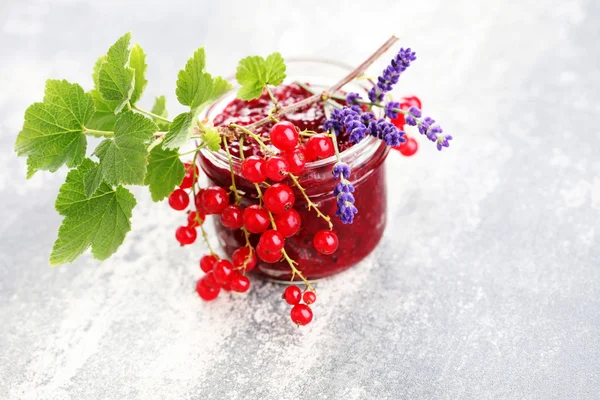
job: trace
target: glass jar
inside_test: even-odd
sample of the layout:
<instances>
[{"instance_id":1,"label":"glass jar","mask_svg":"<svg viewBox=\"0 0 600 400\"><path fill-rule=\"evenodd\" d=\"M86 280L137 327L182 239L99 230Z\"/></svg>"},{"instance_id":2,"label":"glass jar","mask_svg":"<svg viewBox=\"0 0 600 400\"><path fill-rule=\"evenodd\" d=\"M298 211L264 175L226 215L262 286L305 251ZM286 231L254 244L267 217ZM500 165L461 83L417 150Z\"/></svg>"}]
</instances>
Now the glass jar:
<instances>
[{"instance_id":1,"label":"glass jar","mask_svg":"<svg viewBox=\"0 0 600 400\"><path fill-rule=\"evenodd\" d=\"M332 168L336 161L335 157L308 163L299 181L310 198L324 214L330 216L339 241L338 251L331 255L322 255L313 248L313 237L317 231L328 228L326 221L318 217L314 210L308 210L306 201L301 192L289 182L290 187L294 187L296 198L295 208L303 219L300 231L294 236L286 239L285 249L290 257L299 263L297 267L308 280L326 277L344 270L363 260L379 243L386 225L386 198L385 175L383 164L390 149L383 142L376 138L369 136L364 140L342 152L340 158L352 168L350 180L355 188L355 204L359 211L355 216L353 224L345 225L335 215L337 204L333 191L336 182L332 175ZM287 80L309 82L312 86L326 88L349 72L351 68L339 63L305 59L287 61ZM224 151L214 152L203 150L199 157L199 164L212 184L227 188L232 185L227 156ZM230 256L238 248L244 246L246 240L241 230L232 231L222 225L219 218L214 218L217 235L224 250ZM241 159L233 157L233 166L236 186L242 195L242 207L257 203L255 187L241 176ZM288 262L266 263L260 261L254 271L272 279L289 281L292 276ZM206 110L201 118L214 119L235 96L234 92ZM348 91L367 92L365 86L354 83L346 86ZM258 243L259 235L250 235L253 246Z\"/></svg>"}]
</instances>

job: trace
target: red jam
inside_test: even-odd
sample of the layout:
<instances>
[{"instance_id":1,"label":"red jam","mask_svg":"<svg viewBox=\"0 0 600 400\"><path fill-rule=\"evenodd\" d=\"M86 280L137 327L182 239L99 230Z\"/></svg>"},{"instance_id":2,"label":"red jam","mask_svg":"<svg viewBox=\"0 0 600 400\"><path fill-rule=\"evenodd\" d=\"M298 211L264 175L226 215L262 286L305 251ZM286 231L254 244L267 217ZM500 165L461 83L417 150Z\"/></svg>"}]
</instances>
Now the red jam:
<instances>
[{"instance_id":1,"label":"red jam","mask_svg":"<svg viewBox=\"0 0 600 400\"><path fill-rule=\"evenodd\" d=\"M308 210L302 193L295 188L296 202L294 207L301 215L302 225L297 235L286 239L285 248L289 256L299 263L297 267L308 279L323 278L348 268L362 260L375 248L382 236L386 222L386 193L383 163L388 153L387 147L379 140L369 145L377 147L375 152L372 146L359 152L351 152L342 155L344 161L352 167L351 181L355 187L355 204L359 211L351 225L344 225L335 214L337 206L332 191L336 183L331 172L334 161L319 166L309 163L299 180L308 195L324 214L330 216L339 241L337 252L331 255L320 254L313 247L313 236L320 230L329 228L327 223L312 210ZM214 125L225 125L231 123L247 125L265 117L274 106L267 94L249 103L235 98L214 120ZM301 130L307 129L319 132L326 117L322 102L317 102L291 114L285 115L280 119L292 122ZM200 163L210 182L225 188L231 186L231 177L226 157L218 154L212 158L210 154L201 153ZM229 256L238 248L246 244L242 230L231 230L222 225L220 219L215 218L216 230L224 249ZM274 94L281 106L289 105L310 96L309 92L294 84L276 88ZM292 277L290 268L285 260L271 264L260 261L254 271L275 279L288 280ZM254 186L240 176L240 159L234 159L235 182L238 189L244 193L242 207L258 203ZM263 155L258 144L246 139L243 146L244 156ZM340 135L338 142L341 151L352 146L345 135ZM266 125L254 131L267 139L271 125ZM239 156L239 143L233 142L229 145L232 155ZM259 235L251 235L251 241L254 246L258 243ZM360 154L364 152L373 154L366 158ZM287 179L282 182L294 187L292 183Z\"/></svg>"}]
</instances>

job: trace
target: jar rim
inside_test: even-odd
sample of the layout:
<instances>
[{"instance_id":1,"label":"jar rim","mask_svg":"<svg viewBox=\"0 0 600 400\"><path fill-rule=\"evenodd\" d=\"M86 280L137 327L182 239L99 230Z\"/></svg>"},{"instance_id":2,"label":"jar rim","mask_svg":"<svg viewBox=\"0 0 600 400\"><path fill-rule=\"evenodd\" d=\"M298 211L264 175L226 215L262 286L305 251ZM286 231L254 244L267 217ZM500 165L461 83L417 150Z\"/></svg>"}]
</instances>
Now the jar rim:
<instances>
[{"instance_id":1,"label":"jar rim","mask_svg":"<svg viewBox=\"0 0 600 400\"><path fill-rule=\"evenodd\" d=\"M357 156L370 146L376 146L379 139L369 135L358 143L340 152L340 159L351 159ZM338 67L350 71L354 68L340 61L322 58L302 57L291 57L286 60L287 63L295 63L310 62ZM211 151L207 149L201 149L200 151L204 157L214 162L229 163L227 153L222 149L216 152ZM310 169L319 168L325 166L332 165L337 162L337 157L334 155L321 160L306 162L306 169ZM214 108L220 105L228 99L224 95L220 100L210 106L201 113L201 117L207 117ZM232 163L237 166L241 164L242 159L232 155L231 158ZM230 83L236 83L234 75L227 78ZM366 85L359 84L365 91L369 91ZM365 80L374 86L374 83L371 79ZM229 93L234 92L236 86L232 84L233 88Z\"/></svg>"}]
</instances>

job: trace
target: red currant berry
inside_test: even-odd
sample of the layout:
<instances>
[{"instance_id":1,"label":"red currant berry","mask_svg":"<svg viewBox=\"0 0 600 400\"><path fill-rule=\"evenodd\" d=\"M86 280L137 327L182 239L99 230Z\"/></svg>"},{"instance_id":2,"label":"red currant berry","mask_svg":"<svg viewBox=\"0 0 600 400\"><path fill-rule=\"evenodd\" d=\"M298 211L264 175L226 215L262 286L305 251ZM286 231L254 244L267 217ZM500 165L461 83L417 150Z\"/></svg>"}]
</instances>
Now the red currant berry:
<instances>
[{"instance_id":1,"label":"red currant berry","mask_svg":"<svg viewBox=\"0 0 600 400\"><path fill-rule=\"evenodd\" d=\"M306 158L310 161L314 161L323 159L334 155L334 147L331 138L321 134L310 137L306 144Z\"/></svg>"},{"instance_id":2,"label":"red currant berry","mask_svg":"<svg viewBox=\"0 0 600 400\"><path fill-rule=\"evenodd\" d=\"M247 292L249 290L250 284L250 280L245 276L236 271L232 274L232 276L229 284L232 290L241 293Z\"/></svg>"},{"instance_id":3,"label":"red currant berry","mask_svg":"<svg viewBox=\"0 0 600 400\"><path fill-rule=\"evenodd\" d=\"M185 209L188 205L190 200L188 195L185 190L181 189L177 189L169 196L168 200L170 207L176 210L180 211Z\"/></svg>"},{"instance_id":4,"label":"red currant berry","mask_svg":"<svg viewBox=\"0 0 600 400\"><path fill-rule=\"evenodd\" d=\"M338 240L337 236L333 231L327 230L321 230L316 233L314 237L313 242L315 249L321 253L327 255L333 254L337 250L338 246Z\"/></svg>"},{"instance_id":5,"label":"red currant berry","mask_svg":"<svg viewBox=\"0 0 600 400\"><path fill-rule=\"evenodd\" d=\"M256 234L264 232L268 228L270 221L268 212L265 208L258 205L252 205L244 209L243 214L243 222L244 226L250 233L254 233Z\"/></svg>"},{"instance_id":6,"label":"red currant berry","mask_svg":"<svg viewBox=\"0 0 600 400\"><path fill-rule=\"evenodd\" d=\"M263 158L256 156L250 156L245 159L242 163L241 168L241 172L244 178L253 183L258 183L262 182L266 180L266 174L264 170L265 162Z\"/></svg>"},{"instance_id":7,"label":"red currant berry","mask_svg":"<svg viewBox=\"0 0 600 400\"><path fill-rule=\"evenodd\" d=\"M197 210L201 210L206 214L203 207L202 202L201 196L204 191L204 189L199 189L195 196L194 200L194 204L195 204Z\"/></svg>"},{"instance_id":8,"label":"red currant berry","mask_svg":"<svg viewBox=\"0 0 600 400\"><path fill-rule=\"evenodd\" d=\"M284 151L293 149L298 145L299 135L295 127L291 122L286 121L282 121L277 123L271 128L270 133L270 138L273 145L280 150Z\"/></svg>"},{"instance_id":9,"label":"red currant berry","mask_svg":"<svg viewBox=\"0 0 600 400\"><path fill-rule=\"evenodd\" d=\"M188 226L181 226L177 228L175 235L177 240L182 246L192 244L196 240L197 234L195 229Z\"/></svg>"},{"instance_id":10,"label":"red currant berry","mask_svg":"<svg viewBox=\"0 0 600 400\"><path fill-rule=\"evenodd\" d=\"M282 297L288 304L293 305L299 304L301 300L302 296L301 289L294 285L291 286L288 286L285 290L282 296Z\"/></svg>"},{"instance_id":11,"label":"red currant berry","mask_svg":"<svg viewBox=\"0 0 600 400\"><path fill-rule=\"evenodd\" d=\"M271 229L264 232L259 239L259 243L263 249L267 252L274 253L279 251L283 248L285 243L285 239L283 235L279 232L275 230Z\"/></svg>"},{"instance_id":12,"label":"red currant berry","mask_svg":"<svg viewBox=\"0 0 600 400\"><path fill-rule=\"evenodd\" d=\"M289 171L289 167L288 163L285 158L276 155L269 158L266 162L264 170L268 178L274 181L280 181L284 179L288 176Z\"/></svg>"},{"instance_id":13,"label":"red currant berry","mask_svg":"<svg viewBox=\"0 0 600 400\"><path fill-rule=\"evenodd\" d=\"M212 301L218 297L220 291L220 287L212 287L208 285L205 281L206 277L199 279L196 285L196 290L199 296L205 301Z\"/></svg>"},{"instance_id":14,"label":"red currant berry","mask_svg":"<svg viewBox=\"0 0 600 400\"><path fill-rule=\"evenodd\" d=\"M308 305L302 304L297 304L291 309L290 316L293 322L297 325L302 326L306 325L312 321L313 315L312 311Z\"/></svg>"},{"instance_id":15,"label":"red currant berry","mask_svg":"<svg viewBox=\"0 0 600 400\"><path fill-rule=\"evenodd\" d=\"M412 137L410 137L406 136L406 142L403 143L399 146L393 148L396 149L403 155L406 156L411 156L415 154L417 152L418 148L418 142Z\"/></svg>"},{"instance_id":16,"label":"red currant berry","mask_svg":"<svg viewBox=\"0 0 600 400\"><path fill-rule=\"evenodd\" d=\"M188 214L188 226L192 228L195 228L203 224L204 221L206 217L205 213L202 211L198 210L196 211L190 211Z\"/></svg>"},{"instance_id":17,"label":"red currant berry","mask_svg":"<svg viewBox=\"0 0 600 400\"><path fill-rule=\"evenodd\" d=\"M278 251L273 253L271 252L266 251L259 243L256 248L256 251L259 258L265 262L269 263L273 263L277 262L281 259L282 255L282 254L281 250Z\"/></svg>"},{"instance_id":18,"label":"red currant berry","mask_svg":"<svg viewBox=\"0 0 600 400\"><path fill-rule=\"evenodd\" d=\"M316 302L316 295L315 293L311 291L308 291L304 293L303 298L305 304L310 305Z\"/></svg>"},{"instance_id":19,"label":"red currant berry","mask_svg":"<svg viewBox=\"0 0 600 400\"><path fill-rule=\"evenodd\" d=\"M215 278L215 275L211 272L205 275L203 279L204 280L206 285L212 288L221 288L222 286L222 284L217 282Z\"/></svg>"},{"instance_id":20,"label":"red currant berry","mask_svg":"<svg viewBox=\"0 0 600 400\"><path fill-rule=\"evenodd\" d=\"M266 208L273 213L277 214L288 210L292 208L295 202L295 196L293 190L287 185L278 183L271 186L265 191L263 199Z\"/></svg>"},{"instance_id":21,"label":"red currant berry","mask_svg":"<svg viewBox=\"0 0 600 400\"><path fill-rule=\"evenodd\" d=\"M252 270L257 265L257 260L256 253L252 247L241 247L234 251L232 255L232 261L233 265L237 268L241 268L245 265L245 270L248 272Z\"/></svg>"},{"instance_id":22,"label":"red currant berry","mask_svg":"<svg viewBox=\"0 0 600 400\"><path fill-rule=\"evenodd\" d=\"M301 218L299 214L294 208L274 216L276 228L285 238L288 238L295 235L299 231L301 224Z\"/></svg>"},{"instance_id":23,"label":"red currant berry","mask_svg":"<svg viewBox=\"0 0 600 400\"><path fill-rule=\"evenodd\" d=\"M186 163L185 166L185 175L180 185L180 188L185 189L191 188L195 182L196 177L197 179L198 173L198 167L194 164Z\"/></svg>"},{"instance_id":24,"label":"red currant berry","mask_svg":"<svg viewBox=\"0 0 600 400\"><path fill-rule=\"evenodd\" d=\"M231 282L228 282L224 284L220 287L224 290L228 292L230 292L232 290L231 286Z\"/></svg>"},{"instance_id":25,"label":"red currant berry","mask_svg":"<svg viewBox=\"0 0 600 400\"><path fill-rule=\"evenodd\" d=\"M412 106L422 109L422 104L419 98L415 96L410 96L408 97L404 97L402 98L403 102L409 105L408 109L409 108Z\"/></svg>"},{"instance_id":26,"label":"red currant berry","mask_svg":"<svg viewBox=\"0 0 600 400\"><path fill-rule=\"evenodd\" d=\"M220 214L229 204L229 197L225 189L218 186L213 186L203 189L201 199L202 205L202 209L208 214Z\"/></svg>"},{"instance_id":27,"label":"red currant berry","mask_svg":"<svg viewBox=\"0 0 600 400\"><path fill-rule=\"evenodd\" d=\"M204 255L200 260L200 267L202 271L208 274L209 273L213 270L214 266L218 260L218 258L214 255Z\"/></svg>"},{"instance_id":28,"label":"red currant berry","mask_svg":"<svg viewBox=\"0 0 600 400\"><path fill-rule=\"evenodd\" d=\"M227 260L221 259L216 262L213 268L213 272L212 272L214 276L216 281L221 284L227 283L230 279L232 275L234 268L231 262Z\"/></svg>"},{"instance_id":29,"label":"red currant berry","mask_svg":"<svg viewBox=\"0 0 600 400\"><path fill-rule=\"evenodd\" d=\"M299 174L304 171L306 163L306 159L305 150L302 148L297 148L293 150L285 153L283 155L287 162L288 162L289 170L292 174Z\"/></svg>"},{"instance_id":30,"label":"red currant berry","mask_svg":"<svg viewBox=\"0 0 600 400\"><path fill-rule=\"evenodd\" d=\"M236 230L241 228L243 224L243 220L242 215L243 215L243 211L240 206L236 205L228 205L223 211L220 216L221 223L226 227L230 229Z\"/></svg>"}]
</instances>

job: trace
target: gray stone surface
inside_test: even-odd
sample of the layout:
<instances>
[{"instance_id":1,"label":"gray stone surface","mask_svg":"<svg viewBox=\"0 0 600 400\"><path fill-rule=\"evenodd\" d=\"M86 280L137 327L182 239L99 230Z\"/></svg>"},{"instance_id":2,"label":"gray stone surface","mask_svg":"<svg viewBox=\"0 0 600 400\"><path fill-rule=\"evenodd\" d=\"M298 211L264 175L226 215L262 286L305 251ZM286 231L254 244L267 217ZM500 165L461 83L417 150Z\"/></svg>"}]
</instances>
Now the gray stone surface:
<instances>
[{"instance_id":1,"label":"gray stone surface","mask_svg":"<svg viewBox=\"0 0 600 400\"><path fill-rule=\"evenodd\" d=\"M381 1L348 3L321 1L146 1L2 0L0 10L0 399L600 399L600 171L598 114L600 110L600 5L594 0L455 1L447 2ZM149 106L154 95L167 94L175 113L174 83L177 72L196 47L207 46L210 71L232 72L239 57L278 49L288 56L303 55L334 58L357 64L393 31L418 52L419 59L401 81L399 93L419 93L427 113L437 117L456 138L451 149L440 154L422 140L418 155L409 160L393 153L387 163L390 192L389 225L381 245L369 259L348 272L320 282L315 322L307 329L296 329L288 320L289 308L279 298L282 286L256 281L249 296L224 296L212 304L203 304L192 290L203 245L181 250L171 236L182 218L163 204L153 204L141 189L129 239L114 257L101 264L86 255L72 265L50 269L46 262L61 218L53 211L53 200L66 172L40 174L25 182L25 163L11 152L26 106L42 97L44 80L50 76L90 84L91 65L111 42L129 29L149 53L149 86L143 103Z\"/></svg>"}]
</instances>

